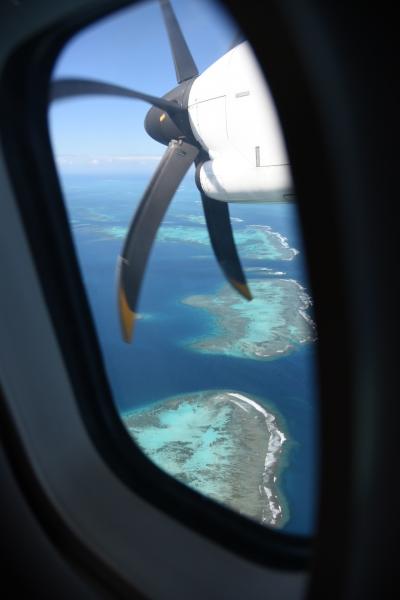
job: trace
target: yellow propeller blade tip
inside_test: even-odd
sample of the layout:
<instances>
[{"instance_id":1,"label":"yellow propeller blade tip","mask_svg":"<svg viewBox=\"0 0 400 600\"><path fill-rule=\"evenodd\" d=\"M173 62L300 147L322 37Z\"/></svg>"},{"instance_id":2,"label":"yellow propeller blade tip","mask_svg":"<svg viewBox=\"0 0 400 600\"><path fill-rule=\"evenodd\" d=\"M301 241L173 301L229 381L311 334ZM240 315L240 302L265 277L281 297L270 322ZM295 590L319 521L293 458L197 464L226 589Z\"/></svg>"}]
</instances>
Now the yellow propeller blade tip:
<instances>
[{"instance_id":1,"label":"yellow propeller blade tip","mask_svg":"<svg viewBox=\"0 0 400 600\"><path fill-rule=\"evenodd\" d=\"M122 287L120 287L118 293L119 311L122 333L123 338L125 342L130 343L132 339L132 335L135 322L136 318L136 313L130 309L127 300L125 292Z\"/></svg>"},{"instance_id":2,"label":"yellow propeller blade tip","mask_svg":"<svg viewBox=\"0 0 400 600\"><path fill-rule=\"evenodd\" d=\"M249 301L253 299L253 298L248 286L233 279L230 279L230 282L235 289L245 298Z\"/></svg>"}]
</instances>

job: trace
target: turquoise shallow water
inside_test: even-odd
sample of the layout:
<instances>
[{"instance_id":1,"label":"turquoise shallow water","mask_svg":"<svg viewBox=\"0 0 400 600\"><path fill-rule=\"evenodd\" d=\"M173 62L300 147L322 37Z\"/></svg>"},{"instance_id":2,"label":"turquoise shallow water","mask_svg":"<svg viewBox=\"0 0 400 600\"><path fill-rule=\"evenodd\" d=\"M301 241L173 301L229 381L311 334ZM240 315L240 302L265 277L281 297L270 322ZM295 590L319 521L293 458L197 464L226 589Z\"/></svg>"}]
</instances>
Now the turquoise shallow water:
<instances>
[{"instance_id":1,"label":"turquoise shallow water","mask_svg":"<svg viewBox=\"0 0 400 600\"><path fill-rule=\"evenodd\" d=\"M181 300L194 296L214 297L223 286L223 279L205 239L198 193L191 179L185 180L165 218L165 227L192 227L203 242L163 240L159 238L153 250L140 299L139 311L143 315L136 327L134 343L130 346L121 342L117 312L115 285L115 263L123 240L122 236L148 178L69 176L63 180L79 259L103 353L105 365L116 403L121 413L147 407L176 395L208 390L239 390L276 409L284 417L288 434L293 443L288 466L282 473L280 484L290 507L290 518L283 530L305 534L313 531L317 464L316 391L314 367L315 341L297 345L295 350L273 360L255 360L252 356L198 352L187 346L187 341L210 339L216 332L215 317L207 310L185 305ZM255 225L262 225L264 240L272 237L264 233L269 231L287 237L288 247L301 251L289 260L281 256L256 258L252 249L242 258L251 286L253 281L285 279L297 281L309 292L295 210L289 204L279 205L231 206L235 235L246 237L246 231L256 231ZM253 339L257 336L261 321L255 310L248 329ZM295 335L295 325L289 323L288 334ZM275 241L279 249L279 236L275 235ZM312 318L312 306L306 311ZM211 434L205 431L205 443ZM147 442L151 445L150 433Z\"/></svg>"},{"instance_id":2,"label":"turquoise shallow water","mask_svg":"<svg viewBox=\"0 0 400 600\"><path fill-rule=\"evenodd\" d=\"M285 465L290 441L282 420L270 409L266 410L257 400L236 391L228 390L208 390L173 397L134 411L124 413L123 418L129 432L143 450L158 466L197 491L265 525L281 527L290 519L289 507L277 483Z\"/></svg>"},{"instance_id":3,"label":"turquoise shallow water","mask_svg":"<svg viewBox=\"0 0 400 600\"><path fill-rule=\"evenodd\" d=\"M285 240L268 228L255 225L246 225L236 232L235 239L240 255L243 259L266 260L292 260L298 251L288 246ZM179 216L181 220L185 221L185 225L177 225L163 224L159 230L157 237L159 243L191 244L209 247L210 243L207 228L190 225L194 223L204 226L204 216L190 214L185 216ZM91 215L91 219L97 224L97 233L105 239L108 237L123 240L128 230L128 225L109 225L106 216L100 213Z\"/></svg>"},{"instance_id":4,"label":"turquoise shallow water","mask_svg":"<svg viewBox=\"0 0 400 600\"><path fill-rule=\"evenodd\" d=\"M272 278L259 280L251 279L250 288L254 298L250 302L242 298L228 284L210 295L188 297L182 301L186 304L205 311L214 318L214 327L207 336L198 338L190 342L189 347L196 351L213 354L220 354L240 358L249 358L255 360L278 359L285 353L296 351L298 345L313 342L316 338L316 328L311 318L306 312L312 303L310 297L300 285L294 280Z\"/></svg>"},{"instance_id":5,"label":"turquoise shallow water","mask_svg":"<svg viewBox=\"0 0 400 600\"><path fill-rule=\"evenodd\" d=\"M229 417L229 407L224 407L216 413L199 400L196 404L185 400L173 409L161 407L159 412L157 425L147 425L143 427L130 427L139 445L165 470L176 475L182 469L174 453L165 451L164 455L160 456L163 448L175 444L186 445L190 447L190 455L185 462L185 469L193 478L207 466L216 462L221 466L229 463L229 455L233 449L233 441L225 436L216 450L216 443L218 439L218 430L222 431ZM207 481L207 486L203 488L204 480L202 478L197 487L202 486L203 492L207 494L216 493L215 485L211 480ZM218 460L214 457L218 451Z\"/></svg>"}]
</instances>

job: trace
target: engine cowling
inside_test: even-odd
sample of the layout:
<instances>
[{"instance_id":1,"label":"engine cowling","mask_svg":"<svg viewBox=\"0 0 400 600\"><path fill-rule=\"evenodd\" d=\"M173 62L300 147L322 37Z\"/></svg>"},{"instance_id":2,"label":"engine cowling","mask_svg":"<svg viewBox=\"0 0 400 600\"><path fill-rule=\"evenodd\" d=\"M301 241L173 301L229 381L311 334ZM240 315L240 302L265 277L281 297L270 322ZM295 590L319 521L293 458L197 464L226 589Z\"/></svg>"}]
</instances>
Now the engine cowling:
<instances>
[{"instance_id":1,"label":"engine cowling","mask_svg":"<svg viewBox=\"0 0 400 600\"><path fill-rule=\"evenodd\" d=\"M230 202L273 202L293 199L292 179L284 141L274 103L249 43L243 42L225 55L203 73L194 81L189 93L188 104L190 123L194 135L210 158L197 168L197 184L209 197Z\"/></svg>"},{"instance_id":2,"label":"engine cowling","mask_svg":"<svg viewBox=\"0 0 400 600\"><path fill-rule=\"evenodd\" d=\"M198 187L210 197L219 200L229 202L274 202L291 201L294 197L289 165L270 166L261 168L246 168L243 162L227 161L218 158L205 162L197 167L196 180Z\"/></svg>"}]
</instances>

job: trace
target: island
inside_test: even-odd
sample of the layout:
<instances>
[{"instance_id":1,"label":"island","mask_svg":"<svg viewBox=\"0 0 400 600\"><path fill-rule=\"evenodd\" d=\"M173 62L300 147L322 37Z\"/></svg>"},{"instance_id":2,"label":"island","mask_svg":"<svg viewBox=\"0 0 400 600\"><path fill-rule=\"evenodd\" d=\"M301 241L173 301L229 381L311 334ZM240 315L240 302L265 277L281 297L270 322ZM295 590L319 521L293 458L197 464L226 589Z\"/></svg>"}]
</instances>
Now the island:
<instances>
[{"instance_id":1,"label":"island","mask_svg":"<svg viewBox=\"0 0 400 600\"><path fill-rule=\"evenodd\" d=\"M291 261L298 253L297 249L290 247L287 239L279 233L272 230L270 226L258 225L239 225L234 232L234 237L240 256L245 259L252 260L276 260ZM200 215L179 215L180 221L185 221L189 223L179 224L173 224L169 222L162 224L157 234L156 240L160 243L181 243L207 247L211 248L208 232L204 224L204 217ZM113 223L107 223L106 215L100 214L96 217L91 214L92 230L102 236L100 239L124 239L127 232L127 227ZM240 218L235 221L241 222Z\"/></svg>"},{"instance_id":2,"label":"island","mask_svg":"<svg viewBox=\"0 0 400 600\"><path fill-rule=\"evenodd\" d=\"M123 414L123 422L132 437L142 450L157 466L187 485L210 498L262 524L281 528L290 519L287 503L279 486L280 474L287 464L291 441L281 416L265 403L242 392L230 390L205 390L168 398L163 401Z\"/></svg>"},{"instance_id":3,"label":"island","mask_svg":"<svg viewBox=\"0 0 400 600\"><path fill-rule=\"evenodd\" d=\"M298 254L298 250L289 246L287 239L279 233L272 230L270 226L254 225L241 226L241 227L234 231L234 237L240 256L245 259L262 260L283 260L287 261L291 260ZM162 225L157 235L158 242L169 242L195 244L199 245L210 246L210 242L207 228L194 225ZM193 216L193 220L199 218Z\"/></svg>"},{"instance_id":4,"label":"island","mask_svg":"<svg viewBox=\"0 0 400 600\"><path fill-rule=\"evenodd\" d=\"M182 301L185 305L206 311L212 318L212 326L207 333L199 337L181 342L194 351L211 354L220 354L234 357L261 360L269 360L278 358L291 352L301 345L316 340L316 326L307 311L312 304L312 300L303 287L296 280L276 278L272 279L249 279L249 286L254 299L250 302L240 297L227 283L216 294L189 296Z\"/></svg>"}]
</instances>

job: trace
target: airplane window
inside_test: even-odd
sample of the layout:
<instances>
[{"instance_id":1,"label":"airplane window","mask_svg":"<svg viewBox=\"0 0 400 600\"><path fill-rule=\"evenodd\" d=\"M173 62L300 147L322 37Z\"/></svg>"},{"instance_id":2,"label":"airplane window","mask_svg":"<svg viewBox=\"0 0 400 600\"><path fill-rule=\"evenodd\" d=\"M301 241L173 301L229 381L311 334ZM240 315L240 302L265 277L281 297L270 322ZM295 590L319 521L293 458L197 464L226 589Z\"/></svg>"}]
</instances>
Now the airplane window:
<instances>
[{"instance_id":1,"label":"airplane window","mask_svg":"<svg viewBox=\"0 0 400 600\"><path fill-rule=\"evenodd\" d=\"M273 103L250 46L218 4L206 0L138 3L95 23L75 36L62 51L53 74L49 120L52 145L82 273L115 402L123 422L135 442L156 465L195 490L260 523L291 533L310 535L314 529L317 459L315 358L317 334L290 169Z\"/></svg>"}]
</instances>

